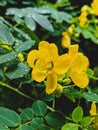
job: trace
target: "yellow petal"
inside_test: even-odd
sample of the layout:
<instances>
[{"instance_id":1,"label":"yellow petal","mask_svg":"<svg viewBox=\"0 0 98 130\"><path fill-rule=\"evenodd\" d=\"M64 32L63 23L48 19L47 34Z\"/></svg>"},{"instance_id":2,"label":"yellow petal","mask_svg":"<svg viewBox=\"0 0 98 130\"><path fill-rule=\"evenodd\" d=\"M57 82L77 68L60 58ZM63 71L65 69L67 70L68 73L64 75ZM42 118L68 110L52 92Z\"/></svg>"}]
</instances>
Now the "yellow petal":
<instances>
[{"instance_id":1,"label":"yellow petal","mask_svg":"<svg viewBox=\"0 0 98 130\"><path fill-rule=\"evenodd\" d=\"M69 48L71 44L71 40L69 35L66 33L65 32L65 36L64 34L61 41L61 46L64 48Z\"/></svg>"},{"instance_id":2,"label":"yellow petal","mask_svg":"<svg viewBox=\"0 0 98 130\"><path fill-rule=\"evenodd\" d=\"M55 90L57 86L57 77L55 73L54 72L50 74L49 74L47 78L46 89L46 93L49 94L53 93Z\"/></svg>"},{"instance_id":3,"label":"yellow petal","mask_svg":"<svg viewBox=\"0 0 98 130\"><path fill-rule=\"evenodd\" d=\"M93 0L93 3L92 1L91 5L93 11L93 15L94 14L98 16L98 0Z\"/></svg>"},{"instance_id":4,"label":"yellow petal","mask_svg":"<svg viewBox=\"0 0 98 130\"><path fill-rule=\"evenodd\" d=\"M35 81L40 82L44 81L47 76L47 73L43 73L42 71L38 71L35 67L35 69L33 69L32 73L32 77Z\"/></svg>"},{"instance_id":5,"label":"yellow petal","mask_svg":"<svg viewBox=\"0 0 98 130\"><path fill-rule=\"evenodd\" d=\"M37 59L40 57L40 52L37 50L33 50L31 51L30 51L27 58L27 62L29 65L29 66L33 68Z\"/></svg>"},{"instance_id":6,"label":"yellow petal","mask_svg":"<svg viewBox=\"0 0 98 130\"><path fill-rule=\"evenodd\" d=\"M96 104L93 102L91 105L90 115L93 116L97 114L96 109Z\"/></svg>"},{"instance_id":7,"label":"yellow petal","mask_svg":"<svg viewBox=\"0 0 98 130\"><path fill-rule=\"evenodd\" d=\"M77 53L75 56L71 66L71 68L75 70L76 71L81 72L85 70L86 70L89 65L89 61L88 58L81 53Z\"/></svg>"},{"instance_id":8,"label":"yellow petal","mask_svg":"<svg viewBox=\"0 0 98 130\"><path fill-rule=\"evenodd\" d=\"M52 60L56 60L56 59L58 56L58 50L57 46L53 43L50 43L50 44L46 41L41 41L39 44L39 51L41 51L46 54L47 54L49 58L50 56Z\"/></svg>"},{"instance_id":9,"label":"yellow petal","mask_svg":"<svg viewBox=\"0 0 98 130\"><path fill-rule=\"evenodd\" d=\"M70 67L71 60L69 56L70 55L64 54L60 56L59 56L55 64L54 65L54 71L58 74L64 74L66 71L67 73L67 71Z\"/></svg>"},{"instance_id":10,"label":"yellow petal","mask_svg":"<svg viewBox=\"0 0 98 130\"><path fill-rule=\"evenodd\" d=\"M49 43L46 41L41 41L39 44L38 49L41 51L47 50L49 47Z\"/></svg>"},{"instance_id":11,"label":"yellow petal","mask_svg":"<svg viewBox=\"0 0 98 130\"><path fill-rule=\"evenodd\" d=\"M87 76L86 72L82 72L80 73L75 71L71 71L70 74L70 76L74 84L80 88L84 88L88 85L89 81L89 80Z\"/></svg>"},{"instance_id":12,"label":"yellow petal","mask_svg":"<svg viewBox=\"0 0 98 130\"><path fill-rule=\"evenodd\" d=\"M68 54L73 58L73 57L77 52L78 54L78 48L79 48L78 44L76 45L71 45L69 48Z\"/></svg>"},{"instance_id":13,"label":"yellow petal","mask_svg":"<svg viewBox=\"0 0 98 130\"><path fill-rule=\"evenodd\" d=\"M48 52L49 50L49 55L50 55L53 61L55 61L57 59L58 55L58 49L56 45L52 43L52 44L49 45L49 49Z\"/></svg>"}]
</instances>

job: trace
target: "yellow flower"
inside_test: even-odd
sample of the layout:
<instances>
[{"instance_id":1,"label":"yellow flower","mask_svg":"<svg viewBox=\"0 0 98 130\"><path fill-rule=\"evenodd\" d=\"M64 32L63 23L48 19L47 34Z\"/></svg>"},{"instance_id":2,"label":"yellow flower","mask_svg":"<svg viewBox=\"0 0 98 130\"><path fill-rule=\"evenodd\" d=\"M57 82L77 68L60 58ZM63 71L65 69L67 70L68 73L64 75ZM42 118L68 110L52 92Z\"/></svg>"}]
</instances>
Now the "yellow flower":
<instances>
[{"instance_id":1,"label":"yellow flower","mask_svg":"<svg viewBox=\"0 0 98 130\"><path fill-rule=\"evenodd\" d=\"M94 102L91 104L91 108L89 112L91 116L95 116L97 114L96 105Z\"/></svg>"},{"instance_id":2,"label":"yellow flower","mask_svg":"<svg viewBox=\"0 0 98 130\"><path fill-rule=\"evenodd\" d=\"M93 3L92 1L91 5L93 11L93 14L98 16L98 0L93 0Z\"/></svg>"},{"instance_id":3,"label":"yellow flower","mask_svg":"<svg viewBox=\"0 0 98 130\"><path fill-rule=\"evenodd\" d=\"M84 88L88 85L89 81L88 77L86 73L87 68L89 65L89 61L87 57L82 54L83 53L78 52L78 45L71 45L69 48L69 52L68 53L71 59L72 59L71 64L71 66L68 73L69 76L72 80L75 85L81 88Z\"/></svg>"},{"instance_id":4,"label":"yellow flower","mask_svg":"<svg viewBox=\"0 0 98 130\"><path fill-rule=\"evenodd\" d=\"M84 27L83 28L88 26L88 22L87 15L88 15L87 11L83 10L85 11L82 11L79 17L80 25L80 27Z\"/></svg>"},{"instance_id":5,"label":"yellow flower","mask_svg":"<svg viewBox=\"0 0 98 130\"><path fill-rule=\"evenodd\" d=\"M96 117L92 117L93 123L93 127L97 130L98 130L98 116L96 116L97 114L97 108L95 103L94 102L91 104L91 108L89 112L91 116L95 116Z\"/></svg>"},{"instance_id":6,"label":"yellow flower","mask_svg":"<svg viewBox=\"0 0 98 130\"><path fill-rule=\"evenodd\" d=\"M64 48L69 48L69 47L71 44L71 40L70 36L67 32L63 32L62 35L61 46Z\"/></svg>"},{"instance_id":7,"label":"yellow flower","mask_svg":"<svg viewBox=\"0 0 98 130\"><path fill-rule=\"evenodd\" d=\"M64 54L60 56L58 54L58 50L55 44L51 43L50 45L49 43L45 41L42 41L39 43L38 50L33 50L30 52L29 53L27 58L27 62L29 65L29 66L33 68L32 75L33 79L38 82L42 82L43 81L47 78L46 87L46 92L49 94L54 92L57 86L57 76L60 75L64 74L69 69L70 65L70 58L68 54Z\"/></svg>"}]
</instances>

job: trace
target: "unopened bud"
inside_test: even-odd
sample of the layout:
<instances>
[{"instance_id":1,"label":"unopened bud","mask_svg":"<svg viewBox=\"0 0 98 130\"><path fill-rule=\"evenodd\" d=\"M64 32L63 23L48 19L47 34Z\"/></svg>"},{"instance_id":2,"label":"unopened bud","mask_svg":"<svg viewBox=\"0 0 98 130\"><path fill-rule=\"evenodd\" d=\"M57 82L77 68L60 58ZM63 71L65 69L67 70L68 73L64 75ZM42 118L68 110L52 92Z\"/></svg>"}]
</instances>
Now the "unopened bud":
<instances>
[{"instance_id":1,"label":"unopened bud","mask_svg":"<svg viewBox=\"0 0 98 130\"><path fill-rule=\"evenodd\" d=\"M63 91L63 87L59 84L57 84L57 87L55 91L55 95L56 97L60 97Z\"/></svg>"},{"instance_id":2,"label":"unopened bud","mask_svg":"<svg viewBox=\"0 0 98 130\"><path fill-rule=\"evenodd\" d=\"M22 63L24 61L24 57L22 53L19 53L18 56L19 59Z\"/></svg>"}]
</instances>

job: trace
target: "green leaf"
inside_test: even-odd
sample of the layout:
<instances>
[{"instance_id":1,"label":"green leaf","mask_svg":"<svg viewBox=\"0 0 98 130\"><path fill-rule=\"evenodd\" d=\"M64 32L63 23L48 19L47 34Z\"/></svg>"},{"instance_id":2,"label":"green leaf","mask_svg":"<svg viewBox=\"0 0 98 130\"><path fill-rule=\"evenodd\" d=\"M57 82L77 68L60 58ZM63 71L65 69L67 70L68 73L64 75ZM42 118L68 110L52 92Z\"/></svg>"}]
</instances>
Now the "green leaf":
<instances>
[{"instance_id":1,"label":"green leaf","mask_svg":"<svg viewBox=\"0 0 98 130\"><path fill-rule=\"evenodd\" d=\"M13 79L20 78L27 74L29 74L27 73L31 70L30 69L27 63L19 63L15 69L13 68L12 70L8 70L5 74L8 78Z\"/></svg>"},{"instance_id":2,"label":"green leaf","mask_svg":"<svg viewBox=\"0 0 98 130\"><path fill-rule=\"evenodd\" d=\"M78 124L68 123L64 125L61 129L62 130L78 130Z\"/></svg>"},{"instance_id":3,"label":"green leaf","mask_svg":"<svg viewBox=\"0 0 98 130\"><path fill-rule=\"evenodd\" d=\"M42 123L44 123L42 118L38 117L34 117L36 118L33 118L31 124L30 125L34 130L38 130L36 129L41 130L50 130L50 127L49 127L44 124Z\"/></svg>"},{"instance_id":4,"label":"green leaf","mask_svg":"<svg viewBox=\"0 0 98 130\"><path fill-rule=\"evenodd\" d=\"M15 15L21 18L22 17L25 15L24 10L21 9L21 10L17 8L8 8L6 14L7 15Z\"/></svg>"},{"instance_id":5,"label":"green leaf","mask_svg":"<svg viewBox=\"0 0 98 130\"><path fill-rule=\"evenodd\" d=\"M7 44L12 45L14 41L14 39L10 31L9 30L9 29L6 25L1 22L0 23L0 41L5 42Z\"/></svg>"},{"instance_id":6,"label":"green leaf","mask_svg":"<svg viewBox=\"0 0 98 130\"><path fill-rule=\"evenodd\" d=\"M0 130L10 130L10 129L4 126L0 125Z\"/></svg>"},{"instance_id":7,"label":"green leaf","mask_svg":"<svg viewBox=\"0 0 98 130\"><path fill-rule=\"evenodd\" d=\"M84 38L86 39L90 39L95 43L97 44L97 39L94 35L93 33L86 29L82 29L82 32L81 32Z\"/></svg>"},{"instance_id":8,"label":"green leaf","mask_svg":"<svg viewBox=\"0 0 98 130\"><path fill-rule=\"evenodd\" d=\"M10 61L16 57L17 57L17 52L11 52L4 54L0 55L0 64Z\"/></svg>"},{"instance_id":9,"label":"green leaf","mask_svg":"<svg viewBox=\"0 0 98 130\"><path fill-rule=\"evenodd\" d=\"M28 28L33 31L36 29L36 24L32 18L28 16L25 16L25 22Z\"/></svg>"},{"instance_id":10,"label":"green leaf","mask_svg":"<svg viewBox=\"0 0 98 130\"><path fill-rule=\"evenodd\" d=\"M93 121L92 117L86 116L85 118L84 116L80 122L80 125L84 127L85 127L89 126L92 122Z\"/></svg>"},{"instance_id":11,"label":"green leaf","mask_svg":"<svg viewBox=\"0 0 98 130\"><path fill-rule=\"evenodd\" d=\"M78 122L82 119L83 115L83 111L81 107L79 106L78 106L73 110L72 115L72 120L77 123Z\"/></svg>"},{"instance_id":12,"label":"green leaf","mask_svg":"<svg viewBox=\"0 0 98 130\"><path fill-rule=\"evenodd\" d=\"M35 12L32 16L33 19L40 25L45 29L49 31L52 31L53 33L54 30L52 25L48 19L44 16L40 14L36 13Z\"/></svg>"},{"instance_id":13,"label":"green leaf","mask_svg":"<svg viewBox=\"0 0 98 130\"><path fill-rule=\"evenodd\" d=\"M2 0L1 2L0 0L0 6L4 6L8 3L7 2L6 0Z\"/></svg>"},{"instance_id":14,"label":"green leaf","mask_svg":"<svg viewBox=\"0 0 98 130\"><path fill-rule=\"evenodd\" d=\"M43 119L39 117L34 117L36 118L33 118L30 125L35 129L39 129L40 128L42 123L43 123Z\"/></svg>"},{"instance_id":15,"label":"green leaf","mask_svg":"<svg viewBox=\"0 0 98 130\"><path fill-rule=\"evenodd\" d=\"M53 14L51 15L54 20L55 18L56 22L61 23L64 21L67 21L65 22L70 23L71 15L70 15L67 13L61 11L53 10L51 13Z\"/></svg>"},{"instance_id":16,"label":"green leaf","mask_svg":"<svg viewBox=\"0 0 98 130\"><path fill-rule=\"evenodd\" d=\"M19 115L15 112L12 110L2 107L0 107L0 125L11 127L15 127L19 125L20 125L21 121L21 119Z\"/></svg>"},{"instance_id":17,"label":"green leaf","mask_svg":"<svg viewBox=\"0 0 98 130\"><path fill-rule=\"evenodd\" d=\"M75 102L74 94L73 96L72 93L71 94L70 89L64 89L63 94L69 99L73 102Z\"/></svg>"},{"instance_id":18,"label":"green leaf","mask_svg":"<svg viewBox=\"0 0 98 130\"><path fill-rule=\"evenodd\" d=\"M84 91L83 96L87 101L94 102L98 103L98 95L96 93L92 92L85 92Z\"/></svg>"},{"instance_id":19,"label":"green leaf","mask_svg":"<svg viewBox=\"0 0 98 130\"><path fill-rule=\"evenodd\" d=\"M32 127L31 127L27 125L20 125L18 129L16 130L32 130Z\"/></svg>"},{"instance_id":20,"label":"green leaf","mask_svg":"<svg viewBox=\"0 0 98 130\"><path fill-rule=\"evenodd\" d=\"M33 108L25 108L27 109L23 109L20 114L21 120L26 121L28 121L34 117L34 113L32 109Z\"/></svg>"},{"instance_id":21,"label":"green leaf","mask_svg":"<svg viewBox=\"0 0 98 130\"><path fill-rule=\"evenodd\" d=\"M47 110L47 106L45 102L38 100L39 101L35 101L32 106L33 109L35 114L38 116L44 116L46 114Z\"/></svg>"},{"instance_id":22,"label":"green leaf","mask_svg":"<svg viewBox=\"0 0 98 130\"><path fill-rule=\"evenodd\" d=\"M29 37L29 34L22 31L22 30L15 27L13 27L13 30L20 35L25 38L27 39L25 40L29 39L28 40L32 39Z\"/></svg>"},{"instance_id":23,"label":"green leaf","mask_svg":"<svg viewBox=\"0 0 98 130\"><path fill-rule=\"evenodd\" d=\"M71 101L75 102L75 98L82 98L83 97L82 93L78 90L74 88L66 88L63 90L63 94L68 98L71 99ZM67 93L68 96L66 96ZM71 97L70 98L70 96L71 96ZM72 96L72 99L71 98Z\"/></svg>"},{"instance_id":24,"label":"green leaf","mask_svg":"<svg viewBox=\"0 0 98 130\"><path fill-rule=\"evenodd\" d=\"M20 52L30 49L35 43L35 41L33 40L27 40L27 41L19 43L19 44L14 47L16 51Z\"/></svg>"},{"instance_id":25,"label":"green leaf","mask_svg":"<svg viewBox=\"0 0 98 130\"><path fill-rule=\"evenodd\" d=\"M63 114L57 111L53 112L51 112L46 115L45 119L48 124L58 130L59 129L60 129L65 122L65 118Z\"/></svg>"}]
</instances>

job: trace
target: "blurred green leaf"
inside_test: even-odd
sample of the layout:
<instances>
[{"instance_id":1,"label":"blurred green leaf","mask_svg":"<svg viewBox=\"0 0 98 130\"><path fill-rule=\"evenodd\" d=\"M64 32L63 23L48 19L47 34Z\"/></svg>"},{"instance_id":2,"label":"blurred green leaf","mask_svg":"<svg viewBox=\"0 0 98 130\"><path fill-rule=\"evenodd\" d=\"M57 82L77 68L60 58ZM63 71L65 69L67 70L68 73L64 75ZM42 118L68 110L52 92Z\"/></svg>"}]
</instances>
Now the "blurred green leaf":
<instances>
[{"instance_id":1,"label":"blurred green leaf","mask_svg":"<svg viewBox=\"0 0 98 130\"><path fill-rule=\"evenodd\" d=\"M41 130L50 130L50 127L46 126L43 119L39 117L34 117L36 118L33 118L31 124L30 125L34 130L38 130L36 129Z\"/></svg>"},{"instance_id":2,"label":"blurred green leaf","mask_svg":"<svg viewBox=\"0 0 98 130\"><path fill-rule=\"evenodd\" d=\"M5 126L0 125L0 130L11 130Z\"/></svg>"},{"instance_id":3,"label":"blurred green leaf","mask_svg":"<svg viewBox=\"0 0 98 130\"><path fill-rule=\"evenodd\" d=\"M7 1L5 0L1 0L0 2L0 6L5 6L7 3Z\"/></svg>"},{"instance_id":4,"label":"blurred green leaf","mask_svg":"<svg viewBox=\"0 0 98 130\"><path fill-rule=\"evenodd\" d=\"M64 116L61 112L55 111L56 112L51 112L46 115L45 119L48 124L58 130L59 129L63 126L61 125L64 125L65 121L65 117Z\"/></svg>"},{"instance_id":5,"label":"blurred green leaf","mask_svg":"<svg viewBox=\"0 0 98 130\"><path fill-rule=\"evenodd\" d=\"M14 41L14 38L11 33L9 29L6 25L1 22L0 23L0 41L5 42L7 44L12 45Z\"/></svg>"},{"instance_id":6,"label":"blurred green leaf","mask_svg":"<svg viewBox=\"0 0 98 130\"><path fill-rule=\"evenodd\" d=\"M32 16L33 19L40 25L44 28L49 31L52 31L53 33L54 30L52 25L48 19L44 16L40 14L36 13L35 12Z\"/></svg>"},{"instance_id":7,"label":"blurred green leaf","mask_svg":"<svg viewBox=\"0 0 98 130\"><path fill-rule=\"evenodd\" d=\"M42 122L43 124L43 119L39 117L34 117L36 118L33 118L30 124L30 127L31 125L34 129L38 129L41 128Z\"/></svg>"},{"instance_id":8,"label":"blurred green leaf","mask_svg":"<svg viewBox=\"0 0 98 130\"><path fill-rule=\"evenodd\" d=\"M36 28L36 23L35 22L31 17L25 16L25 22L28 28L32 30L33 32Z\"/></svg>"},{"instance_id":9,"label":"blurred green leaf","mask_svg":"<svg viewBox=\"0 0 98 130\"><path fill-rule=\"evenodd\" d=\"M57 23L63 23L61 22L66 21L68 23L70 23L71 15L70 15L67 13L62 11L52 10L51 15L52 18L56 20Z\"/></svg>"},{"instance_id":10,"label":"blurred green leaf","mask_svg":"<svg viewBox=\"0 0 98 130\"><path fill-rule=\"evenodd\" d=\"M73 110L72 115L72 120L77 123L78 122L82 119L83 115L83 112L82 107L78 106Z\"/></svg>"},{"instance_id":11,"label":"blurred green leaf","mask_svg":"<svg viewBox=\"0 0 98 130\"><path fill-rule=\"evenodd\" d=\"M16 130L33 130L31 129L33 128L28 125L20 125L18 129Z\"/></svg>"},{"instance_id":12,"label":"blurred green leaf","mask_svg":"<svg viewBox=\"0 0 98 130\"><path fill-rule=\"evenodd\" d=\"M84 92L83 95L86 100L91 102L95 102L98 103L98 95L96 93L92 92Z\"/></svg>"},{"instance_id":13,"label":"blurred green leaf","mask_svg":"<svg viewBox=\"0 0 98 130\"><path fill-rule=\"evenodd\" d=\"M35 101L32 106L34 113L38 116L44 116L46 114L47 110L47 106L45 102L38 100L39 101Z\"/></svg>"},{"instance_id":14,"label":"blurred green leaf","mask_svg":"<svg viewBox=\"0 0 98 130\"><path fill-rule=\"evenodd\" d=\"M10 61L16 57L17 57L17 52L11 52L4 54L0 55L0 64Z\"/></svg>"},{"instance_id":15,"label":"blurred green leaf","mask_svg":"<svg viewBox=\"0 0 98 130\"><path fill-rule=\"evenodd\" d=\"M94 35L94 33L90 30L88 29L90 28L83 28L77 27L76 26L75 31L82 34L85 39L89 39L92 40L96 45L97 43L97 39Z\"/></svg>"},{"instance_id":16,"label":"blurred green leaf","mask_svg":"<svg viewBox=\"0 0 98 130\"><path fill-rule=\"evenodd\" d=\"M45 29L49 31L53 31L52 32L54 31L53 27L51 23L48 19L47 17L40 13L42 12L38 11L40 9L38 8L39 9L33 8L27 7L29 8L24 8L20 9L14 8L7 9L6 15L14 15L16 18L16 16L20 18L21 18L25 17L26 19L25 18L26 22L25 20L27 27L29 27L32 31L35 27L34 22L35 21L41 26Z\"/></svg>"},{"instance_id":17,"label":"blurred green leaf","mask_svg":"<svg viewBox=\"0 0 98 130\"><path fill-rule=\"evenodd\" d=\"M16 127L16 126L20 125L21 121L21 119L19 115L14 111L3 107L0 107L0 125L12 127Z\"/></svg>"},{"instance_id":18,"label":"blurred green leaf","mask_svg":"<svg viewBox=\"0 0 98 130\"><path fill-rule=\"evenodd\" d=\"M80 122L81 126L86 127L90 125L92 123L93 119L92 117L88 116L85 117L84 116Z\"/></svg>"},{"instance_id":19,"label":"blurred green leaf","mask_svg":"<svg viewBox=\"0 0 98 130\"><path fill-rule=\"evenodd\" d=\"M27 121L31 120L34 116L34 112L33 112L32 108L26 108L22 110L20 114L21 120L26 122Z\"/></svg>"},{"instance_id":20,"label":"blurred green leaf","mask_svg":"<svg viewBox=\"0 0 98 130\"><path fill-rule=\"evenodd\" d=\"M27 40L27 41L19 43L18 45L14 46L14 49L19 52L20 52L30 49L33 45L34 47L35 41L33 40Z\"/></svg>"},{"instance_id":21,"label":"blurred green leaf","mask_svg":"<svg viewBox=\"0 0 98 130\"><path fill-rule=\"evenodd\" d=\"M78 124L71 123L67 123L60 129L63 130L78 130Z\"/></svg>"},{"instance_id":22,"label":"blurred green leaf","mask_svg":"<svg viewBox=\"0 0 98 130\"><path fill-rule=\"evenodd\" d=\"M30 70L29 65L28 67L27 63L19 63L15 69L13 68L12 70L8 70L6 73L6 76L11 79L16 79L22 77L27 74Z\"/></svg>"}]
</instances>

